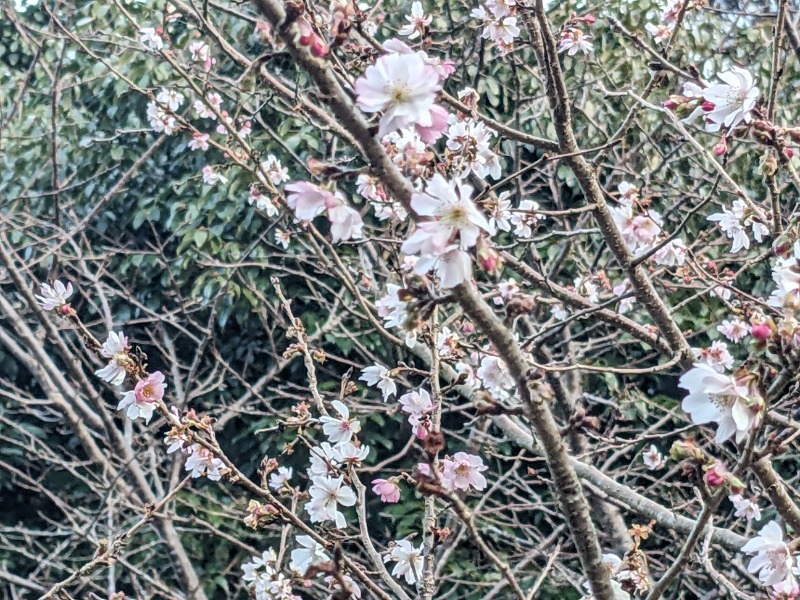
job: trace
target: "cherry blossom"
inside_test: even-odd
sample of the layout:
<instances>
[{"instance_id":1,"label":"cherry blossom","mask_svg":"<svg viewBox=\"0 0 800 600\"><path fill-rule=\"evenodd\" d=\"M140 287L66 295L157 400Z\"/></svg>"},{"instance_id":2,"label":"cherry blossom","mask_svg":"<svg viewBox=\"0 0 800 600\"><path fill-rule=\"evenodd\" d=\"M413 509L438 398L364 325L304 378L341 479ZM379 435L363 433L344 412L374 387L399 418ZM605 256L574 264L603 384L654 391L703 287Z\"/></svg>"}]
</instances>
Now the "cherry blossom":
<instances>
[{"instance_id":1,"label":"cherry blossom","mask_svg":"<svg viewBox=\"0 0 800 600\"><path fill-rule=\"evenodd\" d=\"M388 400L390 396L397 394L397 388L396 384L389 374L389 370L378 364L362 369L362 374L358 379L365 382L370 386L376 386L382 392L384 402Z\"/></svg>"},{"instance_id":2,"label":"cherry blossom","mask_svg":"<svg viewBox=\"0 0 800 600\"><path fill-rule=\"evenodd\" d=\"M625 314L631 310L635 304L636 300L632 293L632 286L629 279L627 278L612 288L612 291L616 296L621 297L618 307L619 314Z\"/></svg>"},{"instance_id":3,"label":"cherry blossom","mask_svg":"<svg viewBox=\"0 0 800 600\"><path fill-rule=\"evenodd\" d=\"M748 324L740 319L736 318L728 320L724 320L716 329L731 341L735 343L740 341L750 333L750 328Z\"/></svg>"},{"instance_id":4,"label":"cherry blossom","mask_svg":"<svg viewBox=\"0 0 800 600\"><path fill-rule=\"evenodd\" d=\"M433 403L430 394L425 389L421 389L409 392L399 397L398 401L401 406L401 410L406 413L411 415L420 416L433 410Z\"/></svg>"},{"instance_id":5,"label":"cherry blossom","mask_svg":"<svg viewBox=\"0 0 800 600\"><path fill-rule=\"evenodd\" d=\"M646 23L645 28L653 37L655 42L659 44L669 40L674 29L673 25L668 23L662 24L658 24Z\"/></svg>"},{"instance_id":6,"label":"cherry blossom","mask_svg":"<svg viewBox=\"0 0 800 600\"><path fill-rule=\"evenodd\" d=\"M134 420L138 418L143 418L146 424L150 421L155 410L158 402L162 401L165 391L165 376L159 371L155 371L146 378L139 381L135 385L134 390L125 392L122 399L117 406L117 410L127 409L126 414L130 419Z\"/></svg>"},{"instance_id":7,"label":"cherry blossom","mask_svg":"<svg viewBox=\"0 0 800 600\"><path fill-rule=\"evenodd\" d=\"M430 217L436 220L420 223L402 247L403 252L407 254L420 254L424 256L440 256L446 252L454 237L458 235L461 249L468 249L476 244L482 230L494 233L488 221L471 200L473 188L459 181L451 183L437 172L427 184L424 193L415 193L411 200L411 207L421 216Z\"/></svg>"},{"instance_id":8,"label":"cherry blossom","mask_svg":"<svg viewBox=\"0 0 800 600\"><path fill-rule=\"evenodd\" d=\"M155 51L159 51L164 49L165 45L163 37L162 38L163 33L160 28L157 29L149 27L139 29L139 39L142 44L149 49Z\"/></svg>"},{"instance_id":9,"label":"cherry blossom","mask_svg":"<svg viewBox=\"0 0 800 600\"><path fill-rule=\"evenodd\" d=\"M310 475L315 476L332 474L336 468L340 466L339 462L336 458L336 452L333 446L328 442L323 442L318 446L311 448L309 457L310 465L308 471Z\"/></svg>"},{"instance_id":10,"label":"cherry blossom","mask_svg":"<svg viewBox=\"0 0 800 600\"><path fill-rule=\"evenodd\" d=\"M353 506L356 502L356 496L351 488L343 484L343 475L336 478L326 476L320 476L312 478L312 485L309 489L310 501L305 506L312 523L330 521L334 521L337 528L341 529L346 527L347 523L343 513L338 510L338 505L347 506Z\"/></svg>"},{"instance_id":11,"label":"cherry blossom","mask_svg":"<svg viewBox=\"0 0 800 600\"><path fill-rule=\"evenodd\" d=\"M195 150L200 150L204 151L208 150L209 146L208 139L209 141L210 135L198 132L194 132L192 140L189 141L187 145L190 149Z\"/></svg>"},{"instance_id":12,"label":"cherry blossom","mask_svg":"<svg viewBox=\"0 0 800 600\"><path fill-rule=\"evenodd\" d=\"M800 241L794 243L792 255L786 258L782 258L777 261L772 272L773 280L777 286L770 296L767 304L779 308L794 308L800 298Z\"/></svg>"},{"instance_id":13,"label":"cherry blossom","mask_svg":"<svg viewBox=\"0 0 800 600\"><path fill-rule=\"evenodd\" d=\"M408 22L398 31L399 35L407 36L409 40L415 39L425 32L433 18L429 15L425 15L421 2L417 1L412 3L411 14L405 17Z\"/></svg>"},{"instance_id":14,"label":"cherry blossom","mask_svg":"<svg viewBox=\"0 0 800 600\"><path fill-rule=\"evenodd\" d=\"M761 519L761 512L757 504L739 494L732 494L727 498L733 503L735 510L735 516L757 521Z\"/></svg>"},{"instance_id":15,"label":"cherry blossom","mask_svg":"<svg viewBox=\"0 0 800 600\"><path fill-rule=\"evenodd\" d=\"M656 470L664 466L664 461L663 456L656 446L651 444L647 451L642 454L643 461L649 470Z\"/></svg>"},{"instance_id":16,"label":"cherry blossom","mask_svg":"<svg viewBox=\"0 0 800 600\"><path fill-rule=\"evenodd\" d=\"M442 480L443 484L449 489L456 490L469 490L471 487L478 491L485 489L487 485L487 481L481 473L489 468L483 464L481 457L463 452L458 452L450 459L445 459L441 462L443 467Z\"/></svg>"},{"instance_id":17,"label":"cherry blossom","mask_svg":"<svg viewBox=\"0 0 800 600\"><path fill-rule=\"evenodd\" d=\"M359 108L369 113L382 112L378 134L381 137L392 131L417 124L428 128L434 123L431 110L440 89L438 74L416 54L399 54L393 53L379 57L375 63L367 68L364 75L355 82L355 91Z\"/></svg>"},{"instance_id":18,"label":"cherry blossom","mask_svg":"<svg viewBox=\"0 0 800 600\"><path fill-rule=\"evenodd\" d=\"M422 275L434 270L439 279L440 286L445 289L453 288L470 278L472 271L471 261L469 255L454 244L446 247L442 254L420 257L413 270L418 274Z\"/></svg>"},{"instance_id":19,"label":"cherry blossom","mask_svg":"<svg viewBox=\"0 0 800 600\"><path fill-rule=\"evenodd\" d=\"M330 230L332 241L336 243L343 241L362 238L363 221L358 211L349 206L338 195L334 197L335 202L327 206L327 215L331 225Z\"/></svg>"},{"instance_id":20,"label":"cherry blossom","mask_svg":"<svg viewBox=\"0 0 800 600\"><path fill-rule=\"evenodd\" d=\"M361 425L359 421L355 419L350 420L350 413L348 408L342 401L335 400L331 403L335 411L339 414L339 418L323 415L318 419L323 426L323 431L328 437L330 442L334 444L342 442L349 442L354 434L357 434L361 430Z\"/></svg>"},{"instance_id":21,"label":"cherry blossom","mask_svg":"<svg viewBox=\"0 0 800 600\"><path fill-rule=\"evenodd\" d=\"M176 118L168 112L154 100L148 104L147 113L148 122L155 132L171 135L177 130L178 126Z\"/></svg>"},{"instance_id":22,"label":"cherry blossom","mask_svg":"<svg viewBox=\"0 0 800 600\"><path fill-rule=\"evenodd\" d=\"M765 235L769 235L769 230L766 226L747 215L747 209L745 203L740 200L735 200L731 209L723 207L723 212L710 215L707 219L713 222L718 222L720 227L733 242L731 252L735 253L750 247L750 239L746 230L747 225L751 227L754 239L760 243Z\"/></svg>"},{"instance_id":23,"label":"cherry blossom","mask_svg":"<svg viewBox=\"0 0 800 600\"><path fill-rule=\"evenodd\" d=\"M659 248L652 257L655 263L659 265L671 267L684 265L688 251L683 240L677 238L667 243Z\"/></svg>"},{"instance_id":24,"label":"cherry blossom","mask_svg":"<svg viewBox=\"0 0 800 600\"><path fill-rule=\"evenodd\" d=\"M368 445L357 446L351 442L343 442L333 446L333 457L339 464L349 464L357 466L366 459L369 453L370 449Z\"/></svg>"},{"instance_id":25,"label":"cherry blossom","mask_svg":"<svg viewBox=\"0 0 800 600\"><path fill-rule=\"evenodd\" d=\"M290 467L279 467L276 471L270 474L269 481L269 487L275 490L280 488L291 479L294 470Z\"/></svg>"},{"instance_id":26,"label":"cherry blossom","mask_svg":"<svg viewBox=\"0 0 800 600\"><path fill-rule=\"evenodd\" d=\"M393 480L379 479L372 480L372 491L376 494L380 496L382 502L389 503L397 503L401 497L399 485Z\"/></svg>"},{"instance_id":27,"label":"cherry blossom","mask_svg":"<svg viewBox=\"0 0 800 600\"><path fill-rule=\"evenodd\" d=\"M212 452L198 444L193 444L189 449L190 454L185 465L185 470L191 472L192 479L204 476L213 481L219 481L227 469L221 459L214 456Z\"/></svg>"},{"instance_id":28,"label":"cherry blossom","mask_svg":"<svg viewBox=\"0 0 800 600\"><path fill-rule=\"evenodd\" d=\"M184 100L184 96L176 91L167 89L162 87L159 93L156 97L156 101L167 108L172 111L177 111Z\"/></svg>"},{"instance_id":29,"label":"cherry blossom","mask_svg":"<svg viewBox=\"0 0 800 600\"><path fill-rule=\"evenodd\" d=\"M481 6L472 10L471 16L481 21L483 26L483 30L481 34L481 38L491 40L499 44L508 45L512 44L516 38L520 36L520 29L517 23L517 18L510 15L510 11L507 10L507 3L493 2L488 2L486 7Z\"/></svg>"},{"instance_id":30,"label":"cherry blossom","mask_svg":"<svg viewBox=\"0 0 800 600\"><path fill-rule=\"evenodd\" d=\"M40 294L35 296L37 302L42 309L49 312L57 309L61 310L64 305L68 306L68 301L74 292L72 284L68 282L65 286L60 280L55 280L52 286L43 282L40 287Z\"/></svg>"},{"instance_id":31,"label":"cherry blossom","mask_svg":"<svg viewBox=\"0 0 800 600\"><path fill-rule=\"evenodd\" d=\"M208 185L213 185L219 182L224 184L228 182L227 177L217 172L214 167L210 165L206 165L202 170L202 174L203 182Z\"/></svg>"},{"instance_id":32,"label":"cherry blossom","mask_svg":"<svg viewBox=\"0 0 800 600\"><path fill-rule=\"evenodd\" d=\"M325 576L324 581L329 587L329 589L332 593L327 600L346 599L350 599L354 598L358 600L363 596L360 588L350 575L340 574L337 577L330 575ZM343 583L346 589L342 589L342 583Z\"/></svg>"},{"instance_id":33,"label":"cherry blossom","mask_svg":"<svg viewBox=\"0 0 800 600\"><path fill-rule=\"evenodd\" d=\"M263 552L261 557L255 556L248 562L242 565L243 575L242 579L251 587L256 600L300 600L300 598L292 593L292 581L277 570L277 557L273 549Z\"/></svg>"},{"instance_id":34,"label":"cherry blossom","mask_svg":"<svg viewBox=\"0 0 800 600\"><path fill-rule=\"evenodd\" d=\"M747 569L750 573L758 574L760 580L766 585L774 585L784 580L790 574L794 561L790 550L783 538L783 533L777 522L773 520L766 524L759 532L757 536L750 540L741 548L742 552L755 555L748 564Z\"/></svg>"},{"instance_id":35,"label":"cherry blossom","mask_svg":"<svg viewBox=\"0 0 800 600\"><path fill-rule=\"evenodd\" d=\"M295 216L302 221L309 221L324 211L327 205L336 203L334 195L330 192L321 188L318 186L308 182L300 181L287 184L284 189L288 192L286 197L287 203L290 208L295 211Z\"/></svg>"},{"instance_id":36,"label":"cherry blossom","mask_svg":"<svg viewBox=\"0 0 800 600\"><path fill-rule=\"evenodd\" d=\"M290 569L301 575L305 575L309 567L330 561L331 559L322 545L308 535L298 535L295 540L299 547L291 551L291 556Z\"/></svg>"},{"instance_id":37,"label":"cherry blossom","mask_svg":"<svg viewBox=\"0 0 800 600\"><path fill-rule=\"evenodd\" d=\"M107 339L103 344L100 351L101 356L110 360L108 364L104 367L95 371L95 375L105 381L117 386L121 385L124 380L127 373L126 368L131 364L131 360L127 353L128 347L128 338L121 332L110 331Z\"/></svg>"},{"instance_id":38,"label":"cherry blossom","mask_svg":"<svg viewBox=\"0 0 800 600\"><path fill-rule=\"evenodd\" d=\"M727 349L727 343L718 340L712 343L710 347L702 349L692 348L696 361L704 363L712 367L717 372L722 373L732 368L734 359Z\"/></svg>"},{"instance_id":39,"label":"cherry blossom","mask_svg":"<svg viewBox=\"0 0 800 600\"><path fill-rule=\"evenodd\" d=\"M751 119L751 112L754 107L760 93L754 82L752 75L746 70L736 65L727 70L716 74L724 83L713 85L703 90L703 97L705 101L713 105L713 109L704 113L707 131L712 132L719 131L722 126L731 131L741 122L749 123Z\"/></svg>"},{"instance_id":40,"label":"cherry blossom","mask_svg":"<svg viewBox=\"0 0 800 600\"><path fill-rule=\"evenodd\" d=\"M757 415L750 406L750 392L747 387L737 382L732 376L719 373L712 367L704 363L696 363L693 368L680 378L679 386L688 391L689 395L683 400L682 407L689 414L695 424L718 423L718 429L715 439L717 443L722 443L734 435L737 442L741 442L756 423Z\"/></svg>"},{"instance_id":41,"label":"cherry blossom","mask_svg":"<svg viewBox=\"0 0 800 600\"><path fill-rule=\"evenodd\" d=\"M221 112L222 97L217 92L210 92L205 98L205 102L202 100L194 100L193 107L199 118L207 118L216 120L218 115L213 111Z\"/></svg>"},{"instance_id":42,"label":"cherry blossom","mask_svg":"<svg viewBox=\"0 0 800 600\"><path fill-rule=\"evenodd\" d=\"M291 234L284 230L277 228L275 231L275 239L277 243L281 245L284 249L288 248L291 241Z\"/></svg>"},{"instance_id":43,"label":"cherry blossom","mask_svg":"<svg viewBox=\"0 0 800 600\"><path fill-rule=\"evenodd\" d=\"M572 56L576 55L578 51L588 54L593 52L594 48L591 42L592 35L583 33L580 29L572 27L567 27L562 31L559 46L559 52L567 51L568 55Z\"/></svg>"},{"instance_id":44,"label":"cherry blossom","mask_svg":"<svg viewBox=\"0 0 800 600\"><path fill-rule=\"evenodd\" d=\"M514 234L518 237L525 238L529 238L533 235L533 230L536 226L545 216L537 213L540 207L538 203L532 200L522 200L517 208L513 210L510 219L511 223L514 227Z\"/></svg>"},{"instance_id":45,"label":"cherry blossom","mask_svg":"<svg viewBox=\"0 0 800 600\"><path fill-rule=\"evenodd\" d=\"M392 562L396 563L392 570L392 575L396 577L404 577L406 582L410 585L414 585L421 579L424 561L422 554L422 546L415 548L409 540L400 540L395 542L383 559L385 563Z\"/></svg>"},{"instance_id":46,"label":"cherry blossom","mask_svg":"<svg viewBox=\"0 0 800 600\"><path fill-rule=\"evenodd\" d=\"M271 197L264 194L257 188L259 187L255 185L250 188L248 199L248 204L251 205L255 204L257 209L265 212L268 217L275 217L280 213L280 209L276 202ZM276 230L276 238L277 236L277 232L281 230Z\"/></svg>"},{"instance_id":47,"label":"cherry blossom","mask_svg":"<svg viewBox=\"0 0 800 600\"><path fill-rule=\"evenodd\" d=\"M485 387L495 398L502 399L508 397L508 390L514 387L515 383L503 361L497 357L493 356L484 356L481 360L480 366L475 373Z\"/></svg>"},{"instance_id":48,"label":"cherry blossom","mask_svg":"<svg viewBox=\"0 0 800 600\"><path fill-rule=\"evenodd\" d=\"M279 185L289 180L288 173L288 169L282 166L278 158L271 154L270 153L265 160L260 163L261 172L259 173L259 178L263 177L262 172L265 173L270 182L275 185Z\"/></svg>"}]
</instances>

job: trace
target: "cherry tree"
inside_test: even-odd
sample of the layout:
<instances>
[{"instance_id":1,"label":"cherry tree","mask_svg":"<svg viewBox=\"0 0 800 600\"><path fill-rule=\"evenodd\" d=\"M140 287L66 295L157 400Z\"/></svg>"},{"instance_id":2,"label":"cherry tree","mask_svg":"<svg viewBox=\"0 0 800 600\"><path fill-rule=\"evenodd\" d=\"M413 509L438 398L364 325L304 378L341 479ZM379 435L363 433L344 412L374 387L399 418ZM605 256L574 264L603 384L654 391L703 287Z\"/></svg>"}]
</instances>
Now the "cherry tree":
<instances>
[{"instance_id":1,"label":"cherry tree","mask_svg":"<svg viewBox=\"0 0 800 600\"><path fill-rule=\"evenodd\" d=\"M0 437L0 496L10 508L0 527L0 578L12 598L486 598L642 599L800 597L800 498L795 488L798 459L797 372L800 361L800 183L794 146L800 139L800 11L786 0L633 0L605 5L537 0L326 2L307 0L77 2L4 2L0 182Z\"/></svg>"}]
</instances>

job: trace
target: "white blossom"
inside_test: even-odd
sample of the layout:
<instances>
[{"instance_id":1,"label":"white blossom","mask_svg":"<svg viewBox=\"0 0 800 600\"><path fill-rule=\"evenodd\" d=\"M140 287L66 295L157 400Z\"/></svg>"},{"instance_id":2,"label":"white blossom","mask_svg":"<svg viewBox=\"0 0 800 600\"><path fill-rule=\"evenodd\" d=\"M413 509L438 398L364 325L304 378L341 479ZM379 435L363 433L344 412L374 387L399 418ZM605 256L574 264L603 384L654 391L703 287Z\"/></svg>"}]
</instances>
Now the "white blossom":
<instances>
[{"instance_id":1,"label":"white blossom","mask_svg":"<svg viewBox=\"0 0 800 600\"><path fill-rule=\"evenodd\" d=\"M343 484L343 475L336 478L326 476L320 476L312 478L312 485L309 489L310 501L305 506L312 523L330 521L334 521L337 528L341 529L346 527L347 523L343 513L338 510L338 505L347 506L353 506L356 502L356 496L351 488Z\"/></svg>"},{"instance_id":2,"label":"white blossom","mask_svg":"<svg viewBox=\"0 0 800 600\"><path fill-rule=\"evenodd\" d=\"M383 557L384 562L396 562L392 570L392 575L396 577L404 577L406 582L410 585L414 585L421 580L424 561L422 555L422 546L415 548L409 540L398 540L391 548L388 554Z\"/></svg>"},{"instance_id":3,"label":"white blossom","mask_svg":"<svg viewBox=\"0 0 800 600\"><path fill-rule=\"evenodd\" d=\"M338 400L334 400L331 404L339 416L338 418L324 415L318 419L323 426L323 431L331 443L349 442L354 434L357 434L361 430L361 425L359 421L355 419L350 420L350 415L348 407L342 402Z\"/></svg>"},{"instance_id":4,"label":"white blossom","mask_svg":"<svg viewBox=\"0 0 800 600\"><path fill-rule=\"evenodd\" d=\"M397 387L394 381L389 375L389 370L378 364L371 366L364 368L358 380L365 381L370 386L376 386L382 393L384 402L388 400L390 396L397 394Z\"/></svg>"},{"instance_id":5,"label":"white blossom","mask_svg":"<svg viewBox=\"0 0 800 600\"><path fill-rule=\"evenodd\" d=\"M72 284L68 282L66 286L59 280L55 280L52 286L46 283L42 283L40 287L40 294L35 296L37 302L42 309L46 311L52 311L63 306L68 304L68 300L72 295L74 290Z\"/></svg>"}]
</instances>

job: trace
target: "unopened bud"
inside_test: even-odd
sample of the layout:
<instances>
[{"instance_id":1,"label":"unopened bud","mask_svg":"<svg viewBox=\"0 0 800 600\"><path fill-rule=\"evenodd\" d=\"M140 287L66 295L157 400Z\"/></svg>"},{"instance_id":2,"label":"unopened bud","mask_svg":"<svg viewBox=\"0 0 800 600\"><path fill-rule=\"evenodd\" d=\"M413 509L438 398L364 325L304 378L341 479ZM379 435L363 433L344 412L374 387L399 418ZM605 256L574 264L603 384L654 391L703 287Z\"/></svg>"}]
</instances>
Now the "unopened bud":
<instances>
[{"instance_id":1,"label":"unopened bud","mask_svg":"<svg viewBox=\"0 0 800 600\"><path fill-rule=\"evenodd\" d=\"M319 36L315 34L314 38L310 46L311 53L315 56L321 58L327 55L329 50L327 43Z\"/></svg>"},{"instance_id":2,"label":"unopened bud","mask_svg":"<svg viewBox=\"0 0 800 600\"><path fill-rule=\"evenodd\" d=\"M761 341L765 341L769 339L772 335L772 330L770 326L767 322L762 322L751 326L751 335L756 339Z\"/></svg>"},{"instance_id":3,"label":"unopened bud","mask_svg":"<svg viewBox=\"0 0 800 600\"><path fill-rule=\"evenodd\" d=\"M768 150L764 153L760 166L762 172L766 176L772 176L777 172L778 168L778 164L777 160L772 151Z\"/></svg>"}]
</instances>

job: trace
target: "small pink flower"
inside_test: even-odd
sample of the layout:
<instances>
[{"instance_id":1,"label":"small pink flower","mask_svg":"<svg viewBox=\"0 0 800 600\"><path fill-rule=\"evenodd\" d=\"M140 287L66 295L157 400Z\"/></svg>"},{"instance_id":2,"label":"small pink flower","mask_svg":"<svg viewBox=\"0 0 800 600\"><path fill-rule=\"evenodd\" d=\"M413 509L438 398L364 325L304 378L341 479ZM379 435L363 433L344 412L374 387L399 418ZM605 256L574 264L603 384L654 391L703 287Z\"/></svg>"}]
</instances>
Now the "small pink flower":
<instances>
[{"instance_id":1,"label":"small pink flower","mask_svg":"<svg viewBox=\"0 0 800 600\"><path fill-rule=\"evenodd\" d=\"M151 419L156 407L156 403L162 401L165 391L165 378L162 372L156 371L148 376L147 378L136 383L134 390L126 392L117 407L118 410L126 409L127 416L131 419L143 418L147 424Z\"/></svg>"},{"instance_id":2,"label":"small pink flower","mask_svg":"<svg viewBox=\"0 0 800 600\"><path fill-rule=\"evenodd\" d=\"M388 503L397 503L400 498L400 488L395 481L383 479L376 479L371 482L373 486L372 491L376 494L380 495L382 501Z\"/></svg>"},{"instance_id":3,"label":"small pink flower","mask_svg":"<svg viewBox=\"0 0 800 600\"><path fill-rule=\"evenodd\" d=\"M151 403L161 401L163 398L165 390L165 384L164 386L165 376L159 370L149 375L147 378L136 383L134 390L135 398L137 403Z\"/></svg>"},{"instance_id":4,"label":"small pink flower","mask_svg":"<svg viewBox=\"0 0 800 600\"><path fill-rule=\"evenodd\" d=\"M485 489L487 485L487 481L481 473L489 468L483 464L482 459L478 456L468 454L464 452L459 452L454 455L452 459L446 459L442 461L443 467L442 480L444 485L448 488L454 490L467 490L472 487L479 491Z\"/></svg>"}]
</instances>

